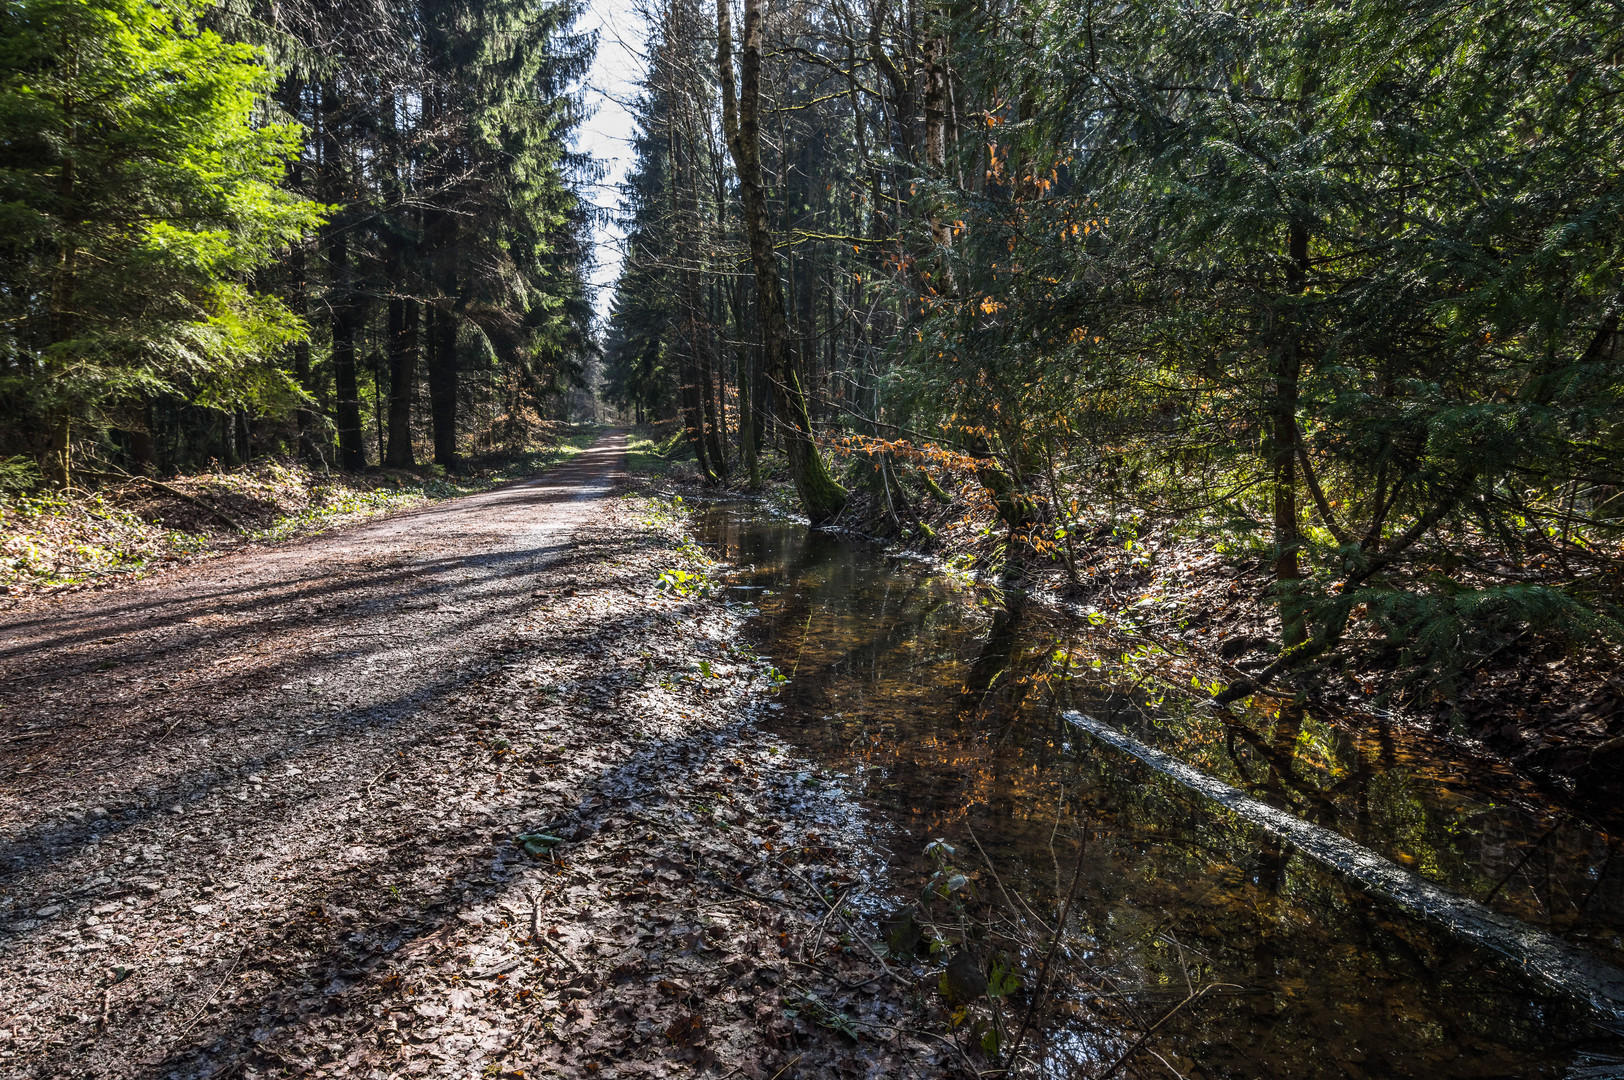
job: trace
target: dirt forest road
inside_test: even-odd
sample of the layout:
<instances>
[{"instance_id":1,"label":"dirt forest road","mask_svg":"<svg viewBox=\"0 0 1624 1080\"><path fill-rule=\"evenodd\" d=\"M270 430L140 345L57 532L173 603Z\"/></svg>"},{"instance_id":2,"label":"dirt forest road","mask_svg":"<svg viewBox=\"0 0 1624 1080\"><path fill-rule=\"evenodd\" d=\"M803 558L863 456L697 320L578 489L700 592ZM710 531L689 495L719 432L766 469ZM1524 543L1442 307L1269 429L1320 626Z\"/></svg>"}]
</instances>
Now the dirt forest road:
<instances>
[{"instance_id":1,"label":"dirt forest road","mask_svg":"<svg viewBox=\"0 0 1624 1080\"><path fill-rule=\"evenodd\" d=\"M716 1063L753 1077L929 1074L933 1055L900 1027L902 994L865 982L864 956L825 944L819 890L875 877L856 812L829 785L807 784L780 747L740 726L760 698L760 664L737 650L738 615L721 602L667 597L653 588L661 568L684 560L674 526L651 521L648 501L612 497L623 472L625 436L613 435L543 477L292 543L203 561L148 582L12 612L0 628L0 1075L51 1077L666 1075ZM816 990L878 1035L855 1056L849 1041L780 1014L786 988ZM696 657L707 659L705 679L685 675ZM809 956L803 941L815 919L821 931ZM515 837L546 832L528 853Z\"/></svg>"}]
</instances>

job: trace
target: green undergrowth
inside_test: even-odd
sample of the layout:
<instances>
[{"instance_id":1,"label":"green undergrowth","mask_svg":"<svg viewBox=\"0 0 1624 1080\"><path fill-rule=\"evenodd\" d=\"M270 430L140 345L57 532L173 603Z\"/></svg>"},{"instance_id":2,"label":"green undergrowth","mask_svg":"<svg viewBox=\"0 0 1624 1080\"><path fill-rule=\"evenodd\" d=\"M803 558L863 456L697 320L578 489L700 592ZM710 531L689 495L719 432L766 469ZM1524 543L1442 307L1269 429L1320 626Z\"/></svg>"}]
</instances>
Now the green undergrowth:
<instances>
[{"instance_id":1,"label":"green undergrowth","mask_svg":"<svg viewBox=\"0 0 1624 1080\"><path fill-rule=\"evenodd\" d=\"M679 461L693 459L692 449L687 443L682 429L675 421L650 425L640 425L631 430L628 436L627 467L631 474L655 478L666 478Z\"/></svg>"},{"instance_id":2,"label":"green undergrowth","mask_svg":"<svg viewBox=\"0 0 1624 1080\"><path fill-rule=\"evenodd\" d=\"M244 542L272 543L385 515L440 500L476 493L538 472L580 454L598 438L600 426L583 424L567 427L556 445L472 459L454 475L432 466L421 470L374 469L355 475L332 473L297 462L266 459L235 470L168 479L162 483L188 496L191 502L136 479L93 491L0 493L0 597L20 597L105 582L136 579L166 564L236 546Z\"/></svg>"}]
</instances>

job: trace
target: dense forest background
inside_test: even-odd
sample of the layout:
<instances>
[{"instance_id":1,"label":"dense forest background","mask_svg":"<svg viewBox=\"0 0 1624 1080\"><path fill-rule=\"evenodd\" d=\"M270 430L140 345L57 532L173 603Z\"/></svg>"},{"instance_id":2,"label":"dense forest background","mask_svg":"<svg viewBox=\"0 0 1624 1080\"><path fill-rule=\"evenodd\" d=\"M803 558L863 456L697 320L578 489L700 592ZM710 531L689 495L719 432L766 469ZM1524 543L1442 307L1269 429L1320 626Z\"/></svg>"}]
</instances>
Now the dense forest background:
<instances>
[{"instance_id":1,"label":"dense forest background","mask_svg":"<svg viewBox=\"0 0 1624 1080\"><path fill-rule=\"evenodd\" d=\"M30 483L33 463L59 488L106 473L189 470L280 452L351 470L370 464L413 465L420 454L449 469L463 453L524 442L579 380L590 351L590 305L584 294L586 217L577 188L595 167L566 149L582 114L577 85L595 45L573 29L580 5L521 0L200 3L195 0L24 0L0 11L0 413L0 451L14 487Z\"/></svg>"},{"instance_id":2,"label":"dense forest background","mask_svg":"<svg viewBox=\"0 0 1624 1080\"><path fill-rule=\"evenodd\" d=\"M1216 694L1231 701L1275 682L1377 654L1418 699L1453 697L1491 658L1618 646L1624 367L1619 352L1623 18L1614 6L1578 0L1544 5L1375 0L1355 5L1066 0L1053 4L717 3L650 5L650 65L639 107L638 163L626 193L630 247L607 335L609 394L642 417L679 412L703 474L759 482L764 441L783 446L806 514L913 537L945 500L984 510L1009 584L1046 574L1083 595L1099 585L1100 549L1126 547L1144 566L1194 546L1223 554L1272 605L1269 656Z\"/></svg>"},{"instance_id":3,"label":"dense forest background","mask_svg":"<svg viewBox=\"0 0 1624 1080\"><path fill-rule=\"evenodd\" d=\"M971 529L1003 583L1019 590L1043 579L1083 596L1123 559L1146 580L1177 551L1216 552L1268 609L1266 658L1213 691L1222 701L1378 654L1414 696L1450 699L1492 659L1585 649L1601 665L1624 643L1620 621L1624 362L1619 356L1623 19L1612 5L1579 0L1536 6L1409 0L1348 5L1063 1L1053 4L650 3L634 167L621 195L627 252L607 321L595 327L584 275L592 257L583 187L602 175L569 147L593 46L574 0L291 0L17 0L0 17L0 457L9 489L229 465L272 452L335 468L456 466L460 456L525 445L582 397L585 371L603 356L603 396L633 422L675 420L702 480L754 489L786 479L807 518L943 547L943 525Z\"/></svg>"}]
</instances>

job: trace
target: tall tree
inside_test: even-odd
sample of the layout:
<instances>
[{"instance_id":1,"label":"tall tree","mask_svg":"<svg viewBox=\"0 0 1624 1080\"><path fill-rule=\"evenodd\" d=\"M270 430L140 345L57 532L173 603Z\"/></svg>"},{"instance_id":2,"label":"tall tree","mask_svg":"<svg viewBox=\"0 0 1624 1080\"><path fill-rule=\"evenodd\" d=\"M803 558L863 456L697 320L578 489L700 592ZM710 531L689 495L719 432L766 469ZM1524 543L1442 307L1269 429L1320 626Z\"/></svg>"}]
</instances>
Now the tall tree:
<instances>
[{"instance_id":1,"label":"tall tree","mask_svg":"<svg viewBox=\"0 0 1624 1080\"><path fill-rule=\"evenodd\" d=\"M106 423L114 411L161 393L220 408L287 408L303 394L276 362L304 330L283 302L251 285L252 275L318 222L317 206L280 187L287 159L298 151L297 127L259 122L271 82L256 53L198 26L203 5L185 0L21 0L0 12L0 326L4 327L0 391L9 401L8 443L43 430L48 475L60 487L70 483L75 422Z\"/></svg>"},{"instance_id":2,"label":"tall tree","mask_svg":"<svg viewBox=\"0 0 1624 1080\"><path fill-rule=\"evenodd\" d=\"M717 65L722 94L724 128L737 173L755 282L757 318L762 339L764 373L773 393L791 472L803 509L815 526L834 518L844 505L848 493L828 472L816 442L802 384L801 364L790 336L761 160L760 116L764 26L761 0L745 0L740 82L736 92L734 84L730 0L717 0L718 34Z\"/></svg>"}]
</instances>

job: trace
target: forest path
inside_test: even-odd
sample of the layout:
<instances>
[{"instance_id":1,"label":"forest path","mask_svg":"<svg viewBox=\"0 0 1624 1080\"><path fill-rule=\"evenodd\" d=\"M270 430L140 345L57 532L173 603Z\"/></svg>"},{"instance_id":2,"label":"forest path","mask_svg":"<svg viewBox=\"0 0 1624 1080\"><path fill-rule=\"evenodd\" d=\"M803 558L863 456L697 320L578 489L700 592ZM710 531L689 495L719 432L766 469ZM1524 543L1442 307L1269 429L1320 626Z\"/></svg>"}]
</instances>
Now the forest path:
<instances>
[{"instance_id":1,"label":"forest path","mask_svg":"<svg viewBox=\"0 0 1624 1080\"><path fill-rule=\"evenodd\" d=\"M499 624L532 608L536 574L566 555L569 535L609 492L624 466L626 437L618 432L538 478L268 548L252 547L112 592L83 594L0 621L0 820L9 835L0 844L0 883L13 889L38 866L40 853L70 851L98 833L109 838L138 824L124 819L136 805L147 829L164 822L163 812L220 782L212 774L227 763L275 760L319 751L331 723L383 725L432 699L452 693Z\"/></svg>"},{"instance_id":2,"label":"forest path","mask_svg":"<svg viewBox=\"0 0 1624 1080\"><path fill-rule=\"evenodd\" d=\"M610 496L622 476L626 439L617 433L543 477L300 541L182 567L163 579L40 607L0 624L0 1076L63 1077L658 1075L712 1061L764 1080L796 1060L800 1077L852 1075L889 1058L761 1003L764 990L791 981L894 1033L888 1046L927 1076L934 1050L900 1033L907 985L880 992L876 971L824 933L815 973L802 938L828 922L822 891L881 880L871 830L840 793L749 722L768 684L763 664L737 642L744 615L718 595L673 596L656 585L665 570L707 571L668 503ZM518 839L533 832L556 836L527 853Z\"/></svg>"}]
</instances>

